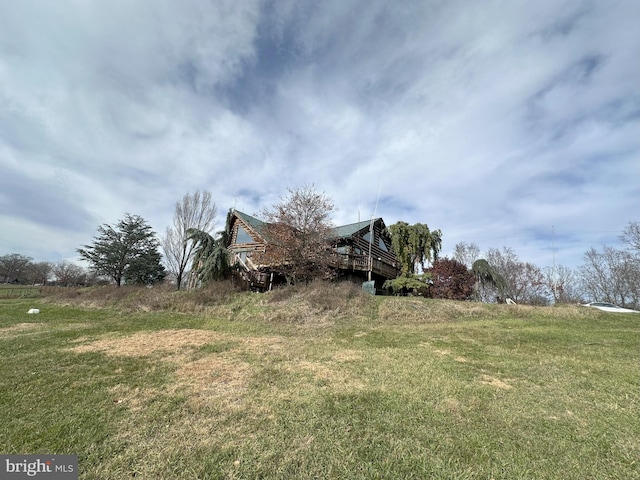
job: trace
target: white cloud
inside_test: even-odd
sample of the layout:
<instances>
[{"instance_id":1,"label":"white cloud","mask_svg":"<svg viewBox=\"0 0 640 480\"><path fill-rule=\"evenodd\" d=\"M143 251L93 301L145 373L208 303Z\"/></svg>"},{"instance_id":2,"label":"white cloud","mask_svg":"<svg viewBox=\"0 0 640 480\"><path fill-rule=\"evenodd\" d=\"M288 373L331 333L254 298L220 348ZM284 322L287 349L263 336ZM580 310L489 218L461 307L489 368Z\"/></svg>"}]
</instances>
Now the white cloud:
<instances>
[{"instance_id":1,"label":"white cloud","mask_svg":"<svg viewBox=\"0 0 640 480\"><path fill-rule=\"evenodd\" d=\"M633 23L640 12L635 2L423 2L403 3L344 1L313 3L288 2L181 2L0 2L0 166L6 173L0 202L2 227L14 230L16 240L0 240L0 253L20 252L23 244L39 259L68 258L81 243L90 241L99 223L115 223L126 211L144 216L160 233L171 218L174 204L185 192L209 188L217 199L221 224L226 209L233 206L254 214L291 188L311 182L334 198L339 210L335 221L349 222L372 215L380 191L377 213L389 224L399 220L427 223L444 231L445 251L451 251L457 241L477 242L483 249L507 244L528 260L548 265L551 224L560 232L557 249L565 248L567 263L576 265L582 252L598 242L611 242L637 212L640 105L636 86L639 73L640 36ZM48 249L29 243L34 231L57 238ZM66 243L57 231L69 229Z\"/></svg>"}]
</instances>

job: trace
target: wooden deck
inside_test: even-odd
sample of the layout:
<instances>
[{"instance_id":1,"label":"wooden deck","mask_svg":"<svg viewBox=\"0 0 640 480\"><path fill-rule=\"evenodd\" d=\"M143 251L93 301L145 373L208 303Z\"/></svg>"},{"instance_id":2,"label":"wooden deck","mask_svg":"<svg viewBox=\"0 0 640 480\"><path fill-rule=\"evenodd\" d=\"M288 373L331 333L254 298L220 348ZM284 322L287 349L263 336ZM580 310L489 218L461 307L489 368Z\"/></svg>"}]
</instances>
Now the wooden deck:
<instances>
[{"instance_id":1,"label":"wooden deck","mask_svg":"<svg viewBox=\"0 0 640 480\"><path fill-rule=\"evenodd\" d=\"M399 272L399 268L394 265L377 258L371 257L367 255L358 255L334 254L331 262L333 267L343 270L347 270L365 272L371 271L374 274L382 276L386 278L395 278Z\"/></svg>"}]
</instances>

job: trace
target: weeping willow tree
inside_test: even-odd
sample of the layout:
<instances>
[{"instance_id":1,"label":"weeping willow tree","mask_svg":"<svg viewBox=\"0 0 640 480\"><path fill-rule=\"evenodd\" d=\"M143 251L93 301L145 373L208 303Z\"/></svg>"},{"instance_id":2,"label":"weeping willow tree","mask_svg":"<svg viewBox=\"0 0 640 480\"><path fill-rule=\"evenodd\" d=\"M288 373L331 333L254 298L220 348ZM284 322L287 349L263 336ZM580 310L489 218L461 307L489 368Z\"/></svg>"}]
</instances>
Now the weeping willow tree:
<instances>
[{"instance_id":1,"label":"weeping willow tree","mask_svg":"<svg viewBox=\"0 0 640 480\"><path fill-rule=\"evenodd\" d=\"M439 229L431 231L427 225L419 223L413 225L400 221L388 227L388 233L391 235L392 247L401 264L401 276L415 275L419 266L424 270L425 264L437 260L442 246L442 233Z\"/></svg>"},{"instance_id":2,"label":"weeping willow tree","mask_svg":"<svg viewBox=\"0 0 640 480\"><path fill-rule=\"evenodd\" d=\"M476 291L480 300L485 299L488 295L488 291L495 291L499 297L504 298L507 296L507 283L503 276L498 272L484 259L477 259L472 266L472 272L476 278Z\"/></svg>"},{"instance_id":3,"label":"weeping willow tree","mask_svg":"<svg viewBox=\"0 0 640 480\"><path fill-rule=\"evenodd\" d=\"M401 265L401 272L398 278L385 281L384 288L391 288L395 293L412 291L424 294L429 287L430 275L425 273L417 274L419 268L424 271L425 265L437 259L442 246L442 232L438 230L430 230L426 224L418 223L414 225L401 221L388 227L387 231L391 238L392 248Z\"/></svg>"},{"instance_id":4,"label":"weeping willow tree","mask_svg":"<svg viewBox=\"0 0 640 480\"><path fill-rule=\"evenodd\" d=\"M231 238L230 223L232 212L228 211L225 230L217 233L219 237L215 238L208 233L198 229L192 228L187 230L188 240L192 241L194 245L194 254L191 273L197 284L204 285L212 281L218 281L228 278L231 272L228 248Z\"/></svg>"}]
</instances>

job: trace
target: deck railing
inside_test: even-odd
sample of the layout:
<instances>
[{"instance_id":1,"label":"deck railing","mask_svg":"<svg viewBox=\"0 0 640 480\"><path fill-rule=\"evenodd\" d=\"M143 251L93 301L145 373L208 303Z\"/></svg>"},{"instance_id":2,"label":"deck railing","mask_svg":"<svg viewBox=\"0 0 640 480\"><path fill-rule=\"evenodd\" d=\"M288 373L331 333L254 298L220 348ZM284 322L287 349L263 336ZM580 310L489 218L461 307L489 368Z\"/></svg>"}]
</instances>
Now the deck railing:
<instances>
[{"instance_id":1,"label":"deck railing","mask_svg":"<svg viewBox=\"0 0 640 480\"><path fill-rule=\"evenodd\" d=\"M365 272L371 271L373 274L380 275L386 278L394 278L398 275L399 271L396 265L392 264L381 258L371 257L367 255L357 255L333 253L331 256L330 265L335 268L346 270ZM254 265L248 257L244 262L237 253L234 257L234 262L242 265L244 271L250 273L249 281L262 284L267 282L266 276L260 274L259 270L261 270L260 266Z\"/></svg>"},{"instance_id":2,"label":"deck railing","mask_svg":"<svg viewBox=\"0 0 640 480\"><path fill-rule=\"evenodd\" d=\"M387 278L394 278L398 275L399 269L394 265L388 263L381 259L364 255L334 254L332 257L332 263L335 267L348 270L361 271L371 271L375 274L381 275Z\"/></svg>"}]
</instances>

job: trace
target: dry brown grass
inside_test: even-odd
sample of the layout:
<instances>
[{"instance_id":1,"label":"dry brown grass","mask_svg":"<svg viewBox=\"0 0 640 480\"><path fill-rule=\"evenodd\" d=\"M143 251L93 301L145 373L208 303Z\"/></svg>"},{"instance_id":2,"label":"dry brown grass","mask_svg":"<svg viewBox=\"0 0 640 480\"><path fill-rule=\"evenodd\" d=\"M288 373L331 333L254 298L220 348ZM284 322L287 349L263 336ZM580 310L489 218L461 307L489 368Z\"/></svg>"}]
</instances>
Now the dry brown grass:
<instances>
[{"instance_id":1,"label":"dry brown grass","mask_svg":"<svg viewBox=\"0 0 640 480\"><path fill-rule=\"evenodd\" d=\"M103 286L84 288L68 288L52 287L44 289L44 296L59 304L71 304L89 308L112 308L125 312L140 312L163 311L187 313L201 313L242 321L258 318L268 323L279 323L315 327L322 327L331 325L341 318L362 319L376 318L388 324L402 324L443 323L472 318L482 319L547 317L557 319L586 318L596 318L599 312L576 305L560 305L552 307L538 307L523 305L501 305L462 301L434 300L421 297L373 297L363 292L359 286L348 282L337 282L316 281L306 285L281 287L257 296L257 301L250 300L246 292L239 293L230 282L214 282L206 288L201 289L176 291L170 286L155 286L151 288L132 286ZM261 306L260 311L249 311L237 306L245 303L251 303Z\"/></svg>"},{"instance_id":2,"label":"dry brown grass","mask_svg":"<svg viewBox=\"0 0 640 480\"><path fill-rule=\"evenodd\" d=\"M305 343L280 336L254 337L239 337L207 330L173 329L147 332L139 332L125 336L108 336L96 339L81 337L70 350L75 353L100 352L110 356L135 357L156 357L160 361L173 363L176 368L173 384L164 389L164 393L182 392L187 395L190 408L197 410L215 403L220 408L239 408L244 405L244 397L249 381L261 368L261 363L253 365L244 360L247 355L263 359L267 362L277 361L282 371L300 377L300 389L311 388L330 388L337 391L360 389L363 385L350 377L342 365L362 359L358 351L339 352L334 358L323 361L308 361L303 351ZM140 390L129 390L123 387L119 387L112 392L115 404L122 404L135 410L140 408L148 400L162 393L154 389ZM202 355L198 349L206 345L224 342L232 346L219 353ZM309 375L315 383L308 383Z\"/></svg>"},{"instance_id":3,"label":"dry brown grass","mask_svg":"<svg viewBox=\"0 0 640 480\"><path fill-rule=\"evenodd\" d=\"M362 319L375 315L376 300L356 285L349 282L340 282L336 283L321 281L315 281L307 285L301 285L277 288L263 295L261 304L265 307L263 317L266 321L319 327L331 325L340 318Z\"/></svg>"},{"instance_id":4,"label":"dry brown grass","mask_svg":"<svg viewBox=\"0 0 640 480\"><path fill-rule=\"evenodd\" d=\"M393 324L405 324L450 322L460 318L480 317L482 313L486 315L486 309L479 305L468 302L444 301L434 301L418 297L414 298L398 297L387 297L382 300L378 310L379 317L386 323Z\"/></svg>"},{"instance_id":5,"label":"dry brown grass","mask_svg":"<svg viewBox=\"0 0 640 480\"><path fill-rule=\"evenodd\" d=\"M20 335L30 335L37 334L48 331L51 327L46 322L24 322L26 323L21 323L8 327L0 328L0 338L14 337ZM79 330L90 327L90 325L86 323L71 323L62 327L58 326L54 327L57 331L62 331Z\"/></svg>"},{"instance_id":6,"label":"dry brown grass","mask_svg":"<svg viewBox=\"0 0 640 480\"><path fill-rule=\"evenodd\" d=\"M336 283L318 280L306 285L301 285L277 288L272 291L265 294L266 301L269 303L279 303L303 299L317 312L339 310L349 305L355 304L361 306L368 305L371 297L365 293L355 284L348 282L336 282Z\"/></svg>"},{"instance_id":7,"label":"dry brown grass","mask_svg":"<svg viewBox=\"0 0 640 480\"><path fill-rule=\"evenodd\" d=\"M129 312L134 311L149 312L153 311L192 312L201 312L212 306L224 305L238 292L230 282L215 282L206 288L176 291L171 285L162 285L147 287L126 285L121 287L110 286L100 286L84 288L68 288L54 287L44 290L45 297L59 304L77 305L88 308L101 308L105 307L114 308Z\"/></svg>"},{"instance_id":8,"label":"dry brown grass","mask_svg":"<svg viewBox=\"0 0 640 480\"><path fill-rule=\"evenodd\" d=\"M43 323L20 323L10 326L11 327L0 328L0 337L4 338L13 336L36 329L43 327Z\"/></svg>"},{"instance_id":9,"label":"dry brown grass","mask_svg":"<svg viewBox=\"0 0 640 480\"><path fill-rule=\"evenodd\" d=\"M502 380L498 378L488 375L482 375L479 380L480 384L492 386L501 389L508 390L514 388L506 381L512 381L512 379L508 379Z\"/></svg>"},{"instance_id":10,"label":"dry brown grass","mask_svg":"<svg viewBox=\"0 0 640 480\"><path fill-rule=\"evenodd\" d=\"M223 336L215 332L206 330L181 329L179 330L168 330L134 333L123 337L105 338L73 347L72 351L79 353L94 351L102 352L114 356L146 356L161 352L172 355L185 350L192 350L197 347L220 340Z\"/></svg>"},{"instance_id":11,"label":"dry brown grass","mask_svg":"<svg viewBox=\"0 0 640 480\"><path fill-rule=\"evenodd\" d=\"M381 299L378 313L380 320L387 324L399 324L444 323L473 318L481 319L520 318L526 319L544 317L557 319L588 318L597 318L599 312L576 305L561 305L550 307L541 307L525 305L487 304L465 301L441 300L433 300L420 297L409 298L403 297L386 297Z\"/></svg>"}]
</instances>

